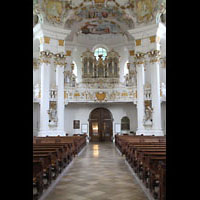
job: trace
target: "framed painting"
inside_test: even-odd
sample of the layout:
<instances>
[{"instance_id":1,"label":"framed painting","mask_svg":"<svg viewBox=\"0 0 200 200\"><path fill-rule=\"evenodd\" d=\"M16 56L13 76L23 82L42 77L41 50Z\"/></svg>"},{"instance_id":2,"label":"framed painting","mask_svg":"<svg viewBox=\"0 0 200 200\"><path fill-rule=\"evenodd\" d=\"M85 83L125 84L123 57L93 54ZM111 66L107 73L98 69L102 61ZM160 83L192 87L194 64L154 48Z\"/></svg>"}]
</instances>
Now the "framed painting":
<instances>
[{"instance_id":1,"label":"framed painting","mask_svg":"<svg viewBox=\"0 0 200 200\"><path fill-rule=\"evenodd\" d=\"M80 129L80 120L74 120L73 123L73 128L76 129Z\"/></svg>"}]
</instances>

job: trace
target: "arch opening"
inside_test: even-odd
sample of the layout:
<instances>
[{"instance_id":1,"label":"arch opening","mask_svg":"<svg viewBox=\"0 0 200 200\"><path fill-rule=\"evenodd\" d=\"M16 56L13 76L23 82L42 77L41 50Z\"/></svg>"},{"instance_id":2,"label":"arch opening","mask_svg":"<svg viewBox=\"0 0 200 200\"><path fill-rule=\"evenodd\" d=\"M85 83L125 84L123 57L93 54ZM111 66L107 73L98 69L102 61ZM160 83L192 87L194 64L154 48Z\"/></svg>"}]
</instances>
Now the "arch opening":
<instances>
[{"instance_id":1,"label":"arch opening","mask_svg":"<svg viewBox=\"0 0 200 200\"><path fill-rule=\"evenodd\" d=\"M113 133L113 118L111 113L108 109L104 108L97 108L93 110L92 110L89 116L89 135L91 139L91 142L99 142L112 141Z\"/></svg>"}]
</instances>

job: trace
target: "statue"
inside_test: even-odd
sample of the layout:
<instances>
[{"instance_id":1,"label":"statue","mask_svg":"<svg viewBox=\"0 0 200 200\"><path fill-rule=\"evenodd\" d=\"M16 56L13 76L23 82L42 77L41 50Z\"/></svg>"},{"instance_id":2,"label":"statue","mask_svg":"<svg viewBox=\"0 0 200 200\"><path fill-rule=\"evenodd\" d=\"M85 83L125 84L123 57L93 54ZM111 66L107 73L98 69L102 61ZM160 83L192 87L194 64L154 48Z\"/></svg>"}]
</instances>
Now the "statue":
<instances>
[{"instance_id":1,"label":"statue","mask_svg":"<svg viewBox=\"0 0 200 200\"><path fill-rule=\"evenodd\" d=\"M152 115L153 109L149 106L147 106L145 110L145 113L146 119L144 120L149 121L147 120L152 120Z\"/></svg>"},{"instance_id":2,"label":"statue","mask_svg":"<svg viewBox=\"0 0 200 200\"><path fill-rule=\"evenodd\" d=\"M50 109L48 110L49 118L49 125L52 126L56 126L57 124L57 115L56 104L52 103L50 103Z\"/></svg>"},{"instance_id":3,"label":"statue","mask_svg":"<svg viewBox=\"0 0 200 200\"><path fill-rule=\"evenodd\" d=\"M145 108L145 112L144 121L144 125L152 125L152 117L153 109L150 104L147 105L146 103Z\"/></svg>"}]
</instances>

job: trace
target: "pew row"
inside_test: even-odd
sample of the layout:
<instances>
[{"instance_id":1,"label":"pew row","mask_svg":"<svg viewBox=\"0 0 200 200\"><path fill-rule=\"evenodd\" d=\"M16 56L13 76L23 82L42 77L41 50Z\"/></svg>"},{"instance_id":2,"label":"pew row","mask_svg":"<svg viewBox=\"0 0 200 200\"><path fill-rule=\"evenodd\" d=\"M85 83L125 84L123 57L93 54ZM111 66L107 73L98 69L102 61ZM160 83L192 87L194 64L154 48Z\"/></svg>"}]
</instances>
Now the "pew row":
<instances>
[{"instance_id":1,"label":"pew row","mask_svg":"<svg viewBox=\"0 0 200 200\"><path fill-rule=\"evenodd\" d=\"M127 161L130 165L139 178L144 184L149 191L152 196L157 200L166 200L166 185L165 181L166 177L166 136L141 136L119 135L115 135L115 144L116 146L122 154L122 156L125 156Z\"/></svg>"},{"instance_id":2,"label":"pew row","mask_svg":"<svg viewBox=\"0 0 200 200\"><path fill-rule=\"evenodd\" d=\"M36 200L41 196L44 190L48 188L52 181L56 179L63 170L83 148L86 144L86 134L81 136L65 136L63 137L59 136L51 137L53 136L41 137L34 137L33 140L33 199Z\"/></svg>"}]
</instances>

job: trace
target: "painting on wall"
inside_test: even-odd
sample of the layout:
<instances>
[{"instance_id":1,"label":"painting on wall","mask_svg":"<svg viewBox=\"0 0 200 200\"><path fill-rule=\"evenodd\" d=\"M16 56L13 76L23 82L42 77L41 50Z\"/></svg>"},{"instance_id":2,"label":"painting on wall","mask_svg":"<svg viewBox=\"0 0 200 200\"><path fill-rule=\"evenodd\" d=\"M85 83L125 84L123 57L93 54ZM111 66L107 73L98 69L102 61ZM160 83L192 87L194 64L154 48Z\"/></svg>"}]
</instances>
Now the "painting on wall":
<instances>
[{"instance_id":1,"label":"painting on wall","mask_svg":"<svg viewBox=\"0 0 200 200\"><path fill-rule=\"evenodd\" d=\"M73 123L73 129L80 129L80 120L74 120Z\"/></svg>"},{"instance_id":2,"label":"painting on wall","mask_svg":"<svg viewBox=\"0 0 200 200\"><path fill-rule=\"evenodd\" d=\"M120 30L119 24L118 26L115 22L105 21L93 21L91 22L86 22L81 28L81 32L84 34L113 34L122 33L121 28Z\"/></svg>"}]
</instances>

